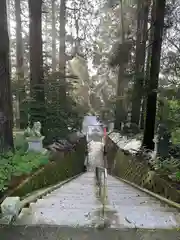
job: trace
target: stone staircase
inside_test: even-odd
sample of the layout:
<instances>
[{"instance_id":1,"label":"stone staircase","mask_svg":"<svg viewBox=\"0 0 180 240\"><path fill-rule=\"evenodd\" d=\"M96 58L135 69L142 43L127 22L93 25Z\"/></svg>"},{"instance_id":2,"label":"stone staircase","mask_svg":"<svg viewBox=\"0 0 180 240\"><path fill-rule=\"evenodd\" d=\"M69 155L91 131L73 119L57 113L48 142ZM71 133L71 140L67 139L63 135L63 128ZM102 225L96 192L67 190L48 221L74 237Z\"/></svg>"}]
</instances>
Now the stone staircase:
<instances>
[{"instance_id":1,"label":"stone staircase","mask_svg":"<svg viewBox=\"0 0 180 240\"><path fill-rule=\"evenodd\" d=\"M105 215L102 217L102 204L97 195L97 188L95 182L95 174L93 170L83 174L50 193L33 203L27 208L23 208L13 225L0 227L0 235L3 240L9 239L18 240L24 239L28 240L33 239L41 240L47 239L51 240L58 239L74 239L99 239L120 239L127 240L131 239L138 240L162 240L171 239L176 240L180 239L180 233L176 230L180 228L180 215L177 209L170 207L154 197L132 186L109 175L107 177L107 200L105 206ZM92 141L89 147L91 151L89 156L92 168L95 167L97 158L99 157L99 161L103 161L102 149L97 143Z\"/></svg>"},{"instance_id":2,"label":"stone staircase","mask_svg":"<svg viewBox=\"0 0 180 240\"><path fill-rule=\"evenodd\" d=\"M16 221L15 224L20 225L34 225L41 224L65 226L76 227L97 227L101 221L102 204L96 194L96 189L94 176L94 172L88 172L66 184L60 188L43 197L42 199L38 199L36 203L31 203L29 208L24 208L21 212ZM179 213L175 208L171 208L145 193L132 187L125 183L120 181L109 175L108 176L107 181L108 185L107 187L108 197L105 208L105 219L108 221L107 226L111 228L121 229L122 228L160 229L167 229L177 228L180 226L178 220Z\"/></svg>"}]
</instances>

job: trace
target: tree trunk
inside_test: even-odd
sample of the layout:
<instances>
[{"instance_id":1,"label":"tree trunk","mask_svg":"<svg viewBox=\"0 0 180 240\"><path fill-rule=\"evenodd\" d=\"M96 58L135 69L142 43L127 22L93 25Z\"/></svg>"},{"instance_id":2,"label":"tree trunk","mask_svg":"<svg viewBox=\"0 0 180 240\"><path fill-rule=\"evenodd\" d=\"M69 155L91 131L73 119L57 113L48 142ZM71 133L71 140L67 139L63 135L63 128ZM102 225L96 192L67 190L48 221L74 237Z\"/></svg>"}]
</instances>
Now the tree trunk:
<instances>
[{"instance_id":1,"label":"tree trunk","mask_svg":"<svg viewBox=\"0 0 180 240\"><path fill-rule=\"evenodd\" d=\"M143 142L143 146L147 148L148 149L153 150L154 148L154 141L153 143L154 136L155 124L156 114L157 94L160 65L161 50L164 22L164 18L166 1L165 0L157 1L153 0L155 1L155 12L154 33L154 40L152 46L151 66L150 71L150 79L149 81L147 102L146 113L145 128Z\"/></svg>"},{"instance_id":2,"label":"tree trunk","mask_svg":"<svg viewBox=\"0 0 180 240\"><path fill-rule=\"evenodd\" d=\"M123 99L124 89L123 84L124 70L124 66L123 64L119 67L118 76L118 82L116 98L115 115L114 129L120 131L121 131L121 126L125 119L125 111L123 103Z\"/></svg>"},{"instance_id":3,"label":"tree trunk","mask_svg":"<svg viewBox=\"0 0 180 240\"><path fill-rule=\"evenodd\" d=\"M139 0L138 3L138 9L137 7L138 12L137 29L136 47L136 51L135 72L135 79L133 92L132 99L132 109L131 122L136 124L139 125L140 115L142 96L143 91L144 73L144 67L146 51L147 31L148 15L149 11L150 1L148 0Z\"/></svg>"},{"instance_id":4,"label":"tree trunk","mask_svg":"<svg viewBox=\"0 0 180 240\"><path fill-rule=\"evenodd\" d=\"M150 80L150 70L151 62L152 50L152 46L149 46L147 53L146 68L145 72L144 87L145 92L144 90L144 92L142 105L141 114L140 125L140 129L144 129L145 125L145 115L147 100L147 93L148 83ZM152 44L153 40L153 26L151 26L149 41L149 45Z\"/></svg>"},{"instance_id":5,"label":"tree trunk","mask_svg":"<svg viewBox=\"0 0 180 240\"><path fill-rule=\"evenodd\" d=\"M55 1L57 0L52 0L52 71L55 72L56 70L56 28L55 13Z\"/></svg>"},{"instance_id":6,"label":"tree trunk","mask_svg":"<svg viewBox=\"0 0 180 240\"><path fill-rule=\"evenodd\" d=\"M145 115L146 105L145 97L143 95L142 107L141 108L140 123L140 129L143 130L144 128L144 126L145 122L144 124L145 119Z\"/></svg>"},{"instance_id":7,"label":"tree trunk","mask_svg":"<svg viewBox=\"0 0 180 240\"><path fill-rule=\"evenodd\" d=\"M12 130L13 124L13 117L11 88L10 73L9 49L9 38L8 34L7 13L6 0L1 0L0 3L0 31L1 35L0 48L0 153L1 153L8 150L9 148L12 149L14 148L13 141L13 134Z\"/></svg>"},{"instance_id":8,"label":"tree trunk","mask_svg":"<svg viewBox=\"0 0 180 240\"><path fill-rule=\"evenodd\" d=\"M12 69L11 64L11 45L12 47L11 40L11 29L10 31L11 27L10 17L11 15L11 4L10 0L8 0L6 1L7 7L7 20L8 28L9 42L9 47L10 51L9 52L9 63L10 61L9 70L11 76L11 67Z\"/></svg>"},{"instance_id":9,"label":"tree trunk","mask_svg":"<svg viewBox=\"0 0 180 240\"><path fill-rule=\"evenodd\" d=\"M45 111L45 101L44 88L43 67L42 46L42 28L41 24L42 16L42 0L29 0L30 25L30 86L31 102L30 111L31 119L30 117L31 123L32 123L36 121L40 121L42 124L42 126L44 126L46 114Z\"/></svg>"},{"instance_id":10,"label":"tree trunk","mask_svg":"<svg viewBox=\"0 0 180 240\"><path fill-rule=\"evenodd\" d=\"M25 88L24 71L24 67L23 48L22 32L21 15L21 9L20 4L21 0L15 0L15 6L16 26L16 69L18 84L18 88L17 100L19 103L19 115L20 119L17 119L17 121L16 126L22 129L24 129L27 125L28 122L27 117L25 113L25 103L26 95Z\"/></svg>"},{"instance_id":11,"label":"tree trunk","mask_svg":"<svg viewBox=\"0 0 180 240\"><path fill-rule=\"evenodd\" d=\"M123 101L124 87L123 88L124 75L124 71L125 67L123 63L121 63L120 67L119 65L118 78L117 92L116 97L117 95L115 110L115 116L114 129L120 131L121 131L122 122L123 122L125 117L125 113ZM123 0L120 0L120 7L121 29L121 42L123 45L125 36L124 29L124 17L123 4Z\"/></svg>"},{"instance_id":12,"label":"tree trunk","mask_svg":"<svg viewBox=\"0 0 180 240\"><path fill-rule=\"evenodd\" d=\"M45 19L44 18L45 24L45 28L44 32L45 36L44 49L44 62L48 67L48 13L46 12L44 17Z\"/></svg>"},{"instance_id":13,"label":"tree trunk","mask_svg":"<svg viewBox=\"0 0 180 240\"><path fill-rule=\"evenodd\" d=\"M61 98L64 99L66 98L66 85L65 81L66 65L65 47L65 39L66 33L65 29L66 21L66 0L61 0L60 9L60 37L59 54L59 62L60 80L60 90Z\"/></svg>"},{"instance_id":14,"label":"tree trunk","mask_svg":"<svg viewBox=\"0 0 180 240\"><path fill-rule=\"evenodd\" d=\"M144 86L144 90L142 106L141 112L140 127L142 129L144 129L145 125L145 115L147 99L147 93L148 83L150 80L150 73L151 61L152 51L152 47L154 36L154 30L155 12L155 3L154 1L152 6L151 13L151 24L148 36L148 47L146 53L147 51L147 57L146 62L145 73Z\"/></svg>"}]
</instances>

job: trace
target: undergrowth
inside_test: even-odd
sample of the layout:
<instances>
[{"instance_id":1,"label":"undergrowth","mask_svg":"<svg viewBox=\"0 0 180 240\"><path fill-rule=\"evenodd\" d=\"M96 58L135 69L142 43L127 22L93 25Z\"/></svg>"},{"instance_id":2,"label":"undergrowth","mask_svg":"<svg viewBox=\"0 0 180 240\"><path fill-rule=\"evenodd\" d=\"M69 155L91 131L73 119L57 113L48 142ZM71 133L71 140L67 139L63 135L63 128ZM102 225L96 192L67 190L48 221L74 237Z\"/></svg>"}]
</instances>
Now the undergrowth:
<instances>
[{"instance_id":1,"label":"undergrowth","mask_svg":"<svg viewBox=\"0 0 180 240\"><path fill-rule=\"evenodd\" d=\"M29 175L34 171L38 169L39 167L44 165L48 163L48 156L41 153L32 152L28 152L27 149L27 144L20 138L16 138L15 141L15 152L9 152L5 154L1 154L0 157L0 192L7 190L9 186L15 177L20 177L25 175Z\"/></svg>"},{"instance_id":2,"label":"undergrowth","mask_svg":"<svg viewBox=\"0 0 180 240\"><path fill-rule=\"evenodd\" d=\"M154 161L153 166L154 169L160 173L160 174L165 175L173 181L176 182L180 183L180 163L179 159L174 159L172 156L171 158L165 159L158 158Z\"/></svg>"}]
</instances>

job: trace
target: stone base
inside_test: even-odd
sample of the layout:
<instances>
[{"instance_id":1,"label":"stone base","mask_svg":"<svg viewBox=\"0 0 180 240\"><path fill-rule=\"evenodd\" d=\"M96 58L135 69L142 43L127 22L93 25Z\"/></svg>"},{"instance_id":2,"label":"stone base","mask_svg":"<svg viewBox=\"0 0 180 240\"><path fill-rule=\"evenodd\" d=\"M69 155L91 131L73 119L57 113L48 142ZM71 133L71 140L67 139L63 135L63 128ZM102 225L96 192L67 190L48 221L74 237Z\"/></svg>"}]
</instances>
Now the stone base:
<instances>
[{"instance_id":1,"label":"stone base","mask_svg":"<svg viewBox=\"0 0 180 240\"><path fill-rule=\"evenodd\" d=\"M26 138L26 139L28 143L28 151L43 152L46 150L43 148L43 144L42 142L44 138L44 136L40 137L42 138L30 138L32 137Z\"/></svg>"}]
</instances>

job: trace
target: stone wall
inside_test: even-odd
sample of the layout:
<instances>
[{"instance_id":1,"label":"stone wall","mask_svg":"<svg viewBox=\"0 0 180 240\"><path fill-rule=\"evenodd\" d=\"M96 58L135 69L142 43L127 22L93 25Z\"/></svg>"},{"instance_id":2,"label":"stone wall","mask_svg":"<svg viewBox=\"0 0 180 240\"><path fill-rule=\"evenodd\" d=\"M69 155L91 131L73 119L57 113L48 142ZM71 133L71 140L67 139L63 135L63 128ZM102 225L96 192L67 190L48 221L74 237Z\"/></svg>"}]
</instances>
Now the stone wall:
<instances>
[{"instance_id":1,"label":"stone wall","mask_svg":"<svg viewBox=\"0 0 180 240\"><path fill-rule=\"evenodd\" d=\"M138 140L132 139L132 141L124 138L124 139L119 136L119 139L115 133L108 135L106 143L107 157L107 167L109 174L111 174L129 181L160 195L175 202L180 203L180 192L176 188L171 185L171 183L162 178L156 172L152 171L145 159L141 159L135 156L134 152L137 151L140 146L140 142Z\"/></svg>"}]
</instances>

